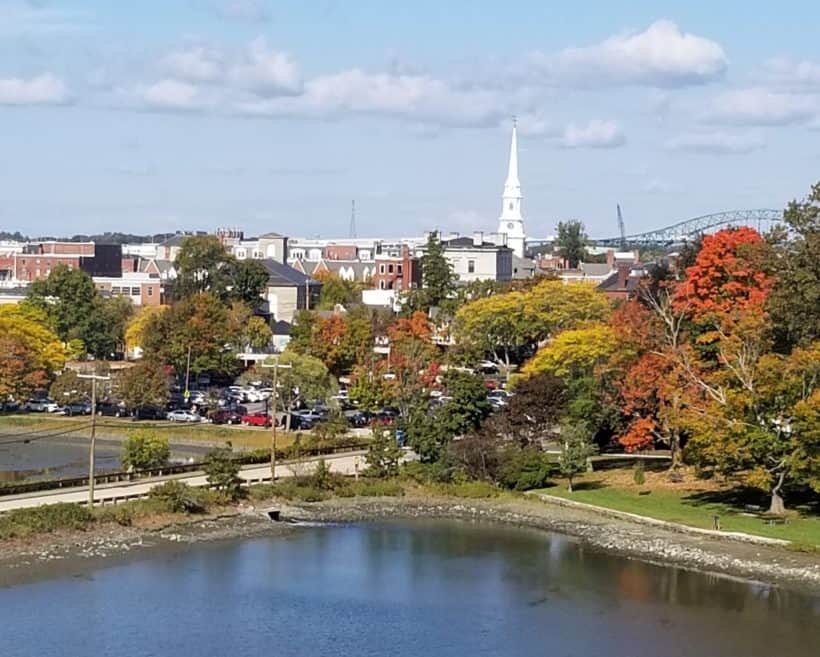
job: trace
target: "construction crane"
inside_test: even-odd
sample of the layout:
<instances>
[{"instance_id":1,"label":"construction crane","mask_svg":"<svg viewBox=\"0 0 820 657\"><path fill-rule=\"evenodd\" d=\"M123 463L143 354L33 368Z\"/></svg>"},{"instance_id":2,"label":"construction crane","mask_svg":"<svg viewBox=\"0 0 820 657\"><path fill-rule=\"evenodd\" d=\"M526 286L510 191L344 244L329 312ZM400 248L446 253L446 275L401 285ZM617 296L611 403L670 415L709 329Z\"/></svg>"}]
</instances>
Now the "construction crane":
<instances>
[{"instance_id":1,"label":"construction crane","mask_svg":"<svg viewBox=\"0 0 820 657\"><path fill-rule=\"evenodd\" d=\"M620 205L616 204L618 225L620 237L620 247L622 251L627 249L626 232L625 225Z\"/></svg>"}]
</instances>

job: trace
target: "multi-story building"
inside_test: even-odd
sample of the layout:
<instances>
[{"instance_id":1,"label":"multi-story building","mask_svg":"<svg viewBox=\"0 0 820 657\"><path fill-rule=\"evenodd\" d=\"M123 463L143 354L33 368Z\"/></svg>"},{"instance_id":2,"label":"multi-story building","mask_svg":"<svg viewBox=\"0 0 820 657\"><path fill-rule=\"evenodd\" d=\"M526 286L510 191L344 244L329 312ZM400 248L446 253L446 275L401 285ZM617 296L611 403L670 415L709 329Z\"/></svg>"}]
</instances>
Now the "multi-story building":
<instances>
[{"instance_id":1,"label":"multi-story building","mask_svg":"<svg viewBox=\"0 0 820 657\"><path fill-rule=\"evenodd\" d=\"M504 245L485 241L483 232L477 230L472 237L451 237L442 241L443 254L460 281L467 282L478 280L487 280L508 281L513 279L513 250ZM416 248L416 257L422 257L425 251L425 246Z\"/></svg>"},{"instance_id":2,"label":"multi-story building","mask_svg":"<svg viewBox=\"0 0 820 657\"><path fill-rule=\"evenodd\" d=\"M400 291L420 287L421 283L421 270L418 257L412 255L409 248L405 244L401 246L383 250L377 254L375 258L372 281L374 289Z\"/></svg>"}]
</instances>

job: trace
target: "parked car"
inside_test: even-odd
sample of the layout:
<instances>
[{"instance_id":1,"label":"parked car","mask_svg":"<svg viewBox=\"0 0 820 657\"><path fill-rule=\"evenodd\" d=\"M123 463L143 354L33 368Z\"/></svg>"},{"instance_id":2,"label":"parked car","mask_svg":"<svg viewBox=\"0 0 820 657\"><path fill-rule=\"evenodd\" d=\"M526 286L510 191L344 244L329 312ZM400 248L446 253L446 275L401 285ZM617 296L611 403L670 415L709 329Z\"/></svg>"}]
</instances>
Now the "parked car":
<instances>
[{"instance_id":1,"label":"parked car","mask_svg":"<svg viewBox=\"0 0 820 657\"><path fill-rule=\"evenodd\" d=\"M135 420L163 420L167 418L167 412L165 408L150 406L143 406L131 410L130 412L124 409L120 410L121 415L119 416L130 415Z\"/></svg>"},{"instance_id":2,"label":"parked car","mask_svg":"<svg viewBox=\"0 0 820 657\"><path fill-rule=\"evenodd\" d=\"M96 410L97 414L101 416L122 417L127 414L127 410L123 404L110 402L97 403Z\"/></svg>"},{"instance_id":3,"label":"parked car","mask_svg":"<svg viewBox=\"0 0 820 657\"><path fill-rule=\"evenodd\" d=\"M44 399L29 399L23 406L23 410L31 412L48 412L53 413L58 411L61 406L52 400L43 398Z\"/></svg>"},{"instance_id":4,"label":"parked car","mask_svg":"<svg viewBox=\"0 0 820 657\"><path fill-rule=\"evenodd\" d=\"M230 424L228 425L240 424L242 420L242 415L238 412L232 410L220 409L209 413L207 417L213 424Z\"/></svg>"},{"instance_id":5,"label":"parked car","mask_svg":"<svg viewBox=\"0 0 820 657\"><path fill-rule=\"evenodd\" d=\"M344 415L347 421L348 425L354 428L358 428L367 427L371 418L371 414L365 411L359 410L349 410L344 412Z\"/></svg>"},{"instance_id":6,"label":"parked car","mask_svg":"<svg viewBox=\"0 0 820 657\"><path fill-rule=\"evenodd\" d=\"M292 412L290 419L290 428L293 430L310 430L314 428L319 421L314 416L308 415L299 415ZM285 416L282 421L282 426L286 426L287 421L287 417Z\"/></svg>"},{"instance_id":7,"label":"parked car","mask_svg":"<svg viewBox=\"0 0 820 657\"><path fill-rule=\"evenodd\" d=\"M202 421L200 414L189 411L180 409L172 411L167 414L167 420L174 422L185 422L194 423Z\"/></svg>"},{"instance_id":8,"label":"parked car","mask_svg":"<svg viewBox=\"0 0 820 657\"><path fill-rule=\"evenodd\" d=\"M21 407L20 402L13 400L7 400L4 402L0 402L0 411L12 412L19 411Z\"/></svg>"},{"instance_id":9,"label":"parked car","mask_svg":"<svg viewBox=\"0 0 820 657\"><path fill-rule=\"evenodd\" d=\"M257 413L248 414L241 416L241 423L246 426L272 427L272 425L270 416L265 412L255 412Z\"/></svg>"},{"instance_id":10,"label":"parked car","mask_svg":"<svg viewBox=\"0 0 820 657\"><path fill-rule=\"evenodd\" d=\"M69 416L82 415L91 415L91 406L90 402L84 401L79 402L75 402L67 404L63 408L64 413Z\"/></svg>"}]
</instances>

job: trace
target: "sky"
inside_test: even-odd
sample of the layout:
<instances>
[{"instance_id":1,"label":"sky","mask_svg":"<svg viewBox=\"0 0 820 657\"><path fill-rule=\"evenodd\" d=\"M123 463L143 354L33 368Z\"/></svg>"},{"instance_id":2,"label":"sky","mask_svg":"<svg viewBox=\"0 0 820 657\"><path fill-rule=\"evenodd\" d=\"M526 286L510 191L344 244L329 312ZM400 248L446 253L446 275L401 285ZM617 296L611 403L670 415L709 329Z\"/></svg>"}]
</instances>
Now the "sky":
<instances>
[{"instance_id":1,"label":"sky","mask_svg":"<svg viewBox=\"0 0 820 657\"><path fill-rule=\"evenodd\" d=\"M783 207L790 199L803 197L820 177L820 2L782 0L544 2L540 0L416 0L410 4L371 0L0 0L0 229L34 235L88 233L110 230L144 233L237 226L250 235L270 231L301 237L347 237L354 198L358 236L411 236L433 229L462 232L496 230L508 157L511 117L517 116L523 213L528 236L553 235L558 220L581 219L594 238L617 235L616 204L621 205L629 234L722 210Z\"/></svg>"}]
</instances>

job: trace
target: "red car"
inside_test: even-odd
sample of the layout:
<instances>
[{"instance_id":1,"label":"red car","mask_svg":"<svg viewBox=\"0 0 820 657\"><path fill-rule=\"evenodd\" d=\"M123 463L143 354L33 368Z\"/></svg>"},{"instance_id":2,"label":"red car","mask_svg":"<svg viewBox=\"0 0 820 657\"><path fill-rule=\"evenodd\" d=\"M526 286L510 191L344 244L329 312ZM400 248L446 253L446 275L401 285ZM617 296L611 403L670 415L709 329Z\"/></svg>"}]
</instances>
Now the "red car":
<instances>
[{"instance_id":1,"label":"red car","mask_svg":"<svg viewBox=\"0 0 820 657\"><path fill-rule=\"evenodd\" d=\"M256 413L244 415L241 418L241 424L247 426L256 426L269 428L272 426L270 417L264 412L256 412Z\"/></svg>"}]
</instances>

